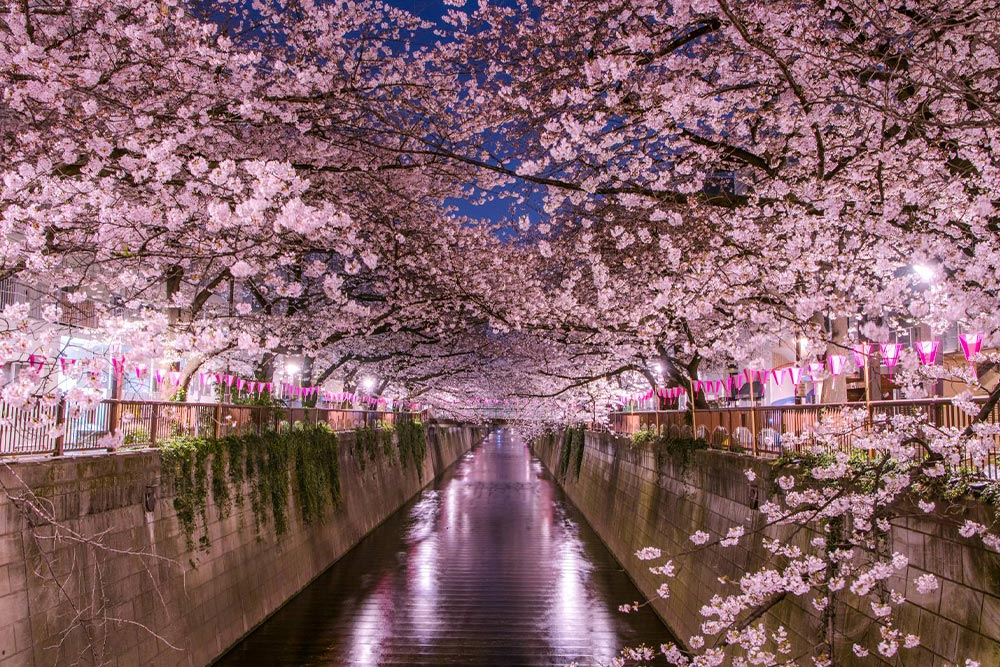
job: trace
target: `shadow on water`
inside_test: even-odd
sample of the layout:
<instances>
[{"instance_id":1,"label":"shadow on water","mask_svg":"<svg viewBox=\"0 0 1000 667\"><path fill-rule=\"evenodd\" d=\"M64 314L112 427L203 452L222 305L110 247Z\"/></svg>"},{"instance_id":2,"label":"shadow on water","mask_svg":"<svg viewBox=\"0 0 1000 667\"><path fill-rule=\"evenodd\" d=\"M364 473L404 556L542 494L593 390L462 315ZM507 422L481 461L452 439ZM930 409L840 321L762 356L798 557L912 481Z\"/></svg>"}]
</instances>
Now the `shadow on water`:
<instances>
[{"instance_id":1,"label":"shadow on water","mask_svg":"<svg viewBox=\"0 0 1000 667\"><path fill-rule=\"evenodd\" d=\"M218 667L259 666L272 667L410 665L529 666L609 663L622 647L644 643L655 648L671 636L649 608L625 616L616 610L619 604L640 599L639 593L611 555L522 442L505 429L492 434L417 497L370 534L324 574L216 663Z\"/></svg>"}]
</instances>

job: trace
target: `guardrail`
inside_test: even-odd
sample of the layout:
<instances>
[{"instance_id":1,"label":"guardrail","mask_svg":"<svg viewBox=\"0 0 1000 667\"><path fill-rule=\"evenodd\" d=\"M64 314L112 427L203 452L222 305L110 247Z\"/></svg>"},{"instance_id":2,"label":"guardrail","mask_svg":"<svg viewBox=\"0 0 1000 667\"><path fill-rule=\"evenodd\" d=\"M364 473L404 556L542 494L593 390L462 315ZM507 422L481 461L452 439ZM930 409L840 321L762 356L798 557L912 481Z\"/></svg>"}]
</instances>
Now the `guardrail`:
<instances>
[{"instance_id":1,"label":"guardrail","mask_svg":"<svg viewBox=\"0 0 1000 667\"><path fill-rule=\"evenodd\" d=\"M232 434L260 433L296 423L311 424L326 423L334 430L348 430L378 423L394 424L420 417L423 413L368 410L259 406L215 403L190 403L114 400L105 400L91 408L62 401L39 402L26 410L0 403L0 455L52 454L61 455L68 452L106 449L104 435L121 434L125 447L154 447L170 437L183 436L219 438Z\"/></svg>"},{"instance_id":2,"label":"guardrail","mask_svg":"<svg viewBox=\"0 0 1000 667\"><path fill-rule=\"evenodd\" d=\"M897 415L922 415L930 426L965 429L974 419L947 399L918 400L861 402L856 403L818 404L697 409L693 411L644 411L612 413L609 426L617 434L630 435L641 429L649 429L679 437L697 436L706 440L712 448L739 451L757 456L774 457L786 452L799 450L798 444L790 446L785 435L808 435L815 431L821 420L835 424L844 418L845 411L869 410L869 422ZM983 466L976 466L968 459L961 464L981 470L991 477L996 477L1000 446L999 440ZM845 433L837 439L841 451L852 451L855 434ZM1000 406L996 406L986 420L992 423L1000 422ZM981 404L986 400L978 397L974 402Z\"/></svg>"}]
</instances>

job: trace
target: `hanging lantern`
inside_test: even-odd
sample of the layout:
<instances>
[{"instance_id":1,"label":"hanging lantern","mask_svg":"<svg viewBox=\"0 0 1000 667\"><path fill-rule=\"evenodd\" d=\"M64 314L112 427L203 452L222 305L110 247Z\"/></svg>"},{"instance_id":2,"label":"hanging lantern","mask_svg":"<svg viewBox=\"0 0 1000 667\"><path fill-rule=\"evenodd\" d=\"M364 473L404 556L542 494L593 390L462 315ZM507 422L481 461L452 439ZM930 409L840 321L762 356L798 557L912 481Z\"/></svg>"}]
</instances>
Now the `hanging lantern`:
<instances>
[{"instance_id":1,"label":"hanging lantern","mask_svg":"<svg viewBox=\"0 0 1000 667\"><path fill-rule=\"evenodd\" d=\"M898 343L884 343L880 345L880 350L883 363L889 370L890 377L892 377L894 367L898 364L902 345Z\"/></svg>"},{"instance_id":2,"label":"hanging lantern","mask_svg":"<svg viewBox=\"0 0 1000 667\"><path fill-rule=\"evenodd\" d=\"M975 374L975 366L971 360L980 352L983 342L984 335L980 332L966 334L959 334L958 338L964 355L966 359L970 364Z\"/></svg>"},{"instance_id":3,"label":"hanging lantern","mask_svg":"<svg viewBox=\"0 0 1000 667\"><path fill-rule=\"evenodd\" d=\"M940 343L938 341L927 340L915 342L914 346L921 364L925 366L933 365L935 362Z\"/></svg>"},{"instance_id":4,"label":"hanging lantern","mask_svg":"<svg viewBox=\"0 0 1000 667\"><path fill-rule=\"evenodd\" d=\"M175 387L179 386L181 377L181 373L177 371L174 371L169 374L171 380Z\"/></svg>"},{"instance_id":5,"label":"hanging lantern","mask_svg":"<svg viewBox=\"0 0 1000 667\"><path fill-rule=\"evenodd\" d=\"M873 345L870 343L864 342L855 345L852 349L855 360L859 368L864 368L873 350Z\"/></svg>"},{"instance_id":6,"label":"hanging lantern","mask_svg":"<svg viewBox=\"0 0 1000 667\"><path fill-rule=\"evenodd\" d=\"M828 363L830 371L833 376L840 376L843 372L847 360L846 356L842 355L833 354L828 356Z\"/></svg>"},{"instance_id":7,"label":"hanging lantern","mask_svg":"<svg viewBox=\"0 0 1000 667\"><path fill-rule=\"evenodd\" d=\"M802 368L795 366L797 367L789 367L789 376L793 384L797 386L801 382Z\"/></svg>"}]
</instances>

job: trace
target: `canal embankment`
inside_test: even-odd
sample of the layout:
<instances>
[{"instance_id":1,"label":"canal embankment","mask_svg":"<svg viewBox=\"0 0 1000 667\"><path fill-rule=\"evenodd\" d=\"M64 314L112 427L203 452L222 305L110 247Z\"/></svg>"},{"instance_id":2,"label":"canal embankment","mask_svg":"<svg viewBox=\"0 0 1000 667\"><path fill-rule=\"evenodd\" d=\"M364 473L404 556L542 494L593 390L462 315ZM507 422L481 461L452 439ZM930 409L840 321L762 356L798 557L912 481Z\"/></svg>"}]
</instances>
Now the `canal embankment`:
<instances>
[{"instance_id":1,"label":"canal embankment","mask_svg":"<svg viewBox=\"0 0 1000 667\"><path fill-rule=\"evenodd\" d=\"M182 667L201 667L209 664L278 609L481 440L487 432L483 428L458 425L430 425L420 436L376 430L338 433L334 447L329 436L300 438L292 448L275 438L179 448L165 458L160 450L125 451L100 455L3 462L0 472L4 492L0 497L0 667L47 667L65 664Z\"/></svg>"},{"instance_id":2,"label":"canal embankment","mask_svg":"<svg viewBox=\"0 0 1000 667\"><path fill-rule=\"evenodd\" d=\"M774 490L774 467L769 461L723 451L694 450L677 457L659 454L648 446L636 446L627 438L608 433L587 432L564 449L565 434L536 439L533 450L670 628L681 640L700 633L701 609L714 595L733 591L730 583L767 562L763 541L767 537L804 544L818 535L807 527L794 533L762 527L762 514L756 510ZM901 609L900 626L918 629L922 645L902 652L888 664L873 655L855 660L849 647L839 652L838 665L904 665L941 667L971 658L983 665L1000 665L1000 555L985 548L980 541L962 538L956 530L965 517L989 524L997 509L971 501L929 514L915 513L892 526L890 549L908 555L909 565L890 582L909 599ZM655 592L664 579L649 572L648 563L637 559L634 552L648 546L660 547L666 556L693 552L690 536L698 530L722 536L733 526L744 526L748 535L734 547L697 550L693 555L676 559L677 577L669 580L670 597L662 600ZM790 596L769 611L773 627L784 625L795 648L812 646L819 635L819 615L808 599ZM871 608L859 598L836 616L838 632L855 638L874 627ZM918 595L913 583L918 576L933 573L941 583L931 594ZM748 468L756 474L752 483L745 472Z\"/></svg>"}]
</instances>

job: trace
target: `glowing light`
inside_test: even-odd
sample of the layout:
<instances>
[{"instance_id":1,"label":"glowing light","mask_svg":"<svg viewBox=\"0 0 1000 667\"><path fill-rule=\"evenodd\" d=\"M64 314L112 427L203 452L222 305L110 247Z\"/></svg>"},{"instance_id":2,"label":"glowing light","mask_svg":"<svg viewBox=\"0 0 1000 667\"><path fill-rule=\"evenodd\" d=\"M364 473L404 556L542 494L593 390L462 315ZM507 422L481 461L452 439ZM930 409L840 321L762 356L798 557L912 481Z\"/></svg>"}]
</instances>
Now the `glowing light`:
<instances>
[{"instance_id":1,"label":"glowing light","mask_svg":"<svg viewBox=\"0 0 1000 667\"><path fill-rule=\"evenodd\" d=\"M375 386L376 382L375 378L369 377L363 378L362 385L366 391L371 391Z\"/></svg>"},{"instance_id":2,"label":"glowing light","mask_svg":"<svg viewBox=\"0 0 1000 667\"><path fill-rule=\"evenodd\" d=\"M931 267L921 264L917 264L913 266L913 271L922 282L931 282L935 277L935 272Z\"/></svg>"}]
</instances>

